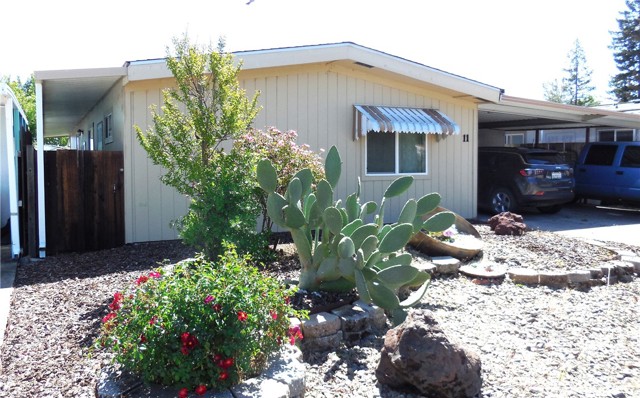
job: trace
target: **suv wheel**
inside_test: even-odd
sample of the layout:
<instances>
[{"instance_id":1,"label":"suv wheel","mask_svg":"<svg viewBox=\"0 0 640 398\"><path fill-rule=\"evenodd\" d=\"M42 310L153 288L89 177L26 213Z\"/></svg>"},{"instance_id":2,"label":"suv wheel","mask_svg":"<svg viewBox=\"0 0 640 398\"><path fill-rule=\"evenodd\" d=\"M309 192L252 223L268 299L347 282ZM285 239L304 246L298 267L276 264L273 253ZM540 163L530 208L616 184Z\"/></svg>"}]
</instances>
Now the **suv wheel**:
<instances>
[{"instance_id":1,"label":"suv wheel","mask_svg":"<svg viewBox=\"0 0 640 398\"><path fill-rule=\"evenodd\" d=\"M514 196L511 191L505 188L497 188L492 194L490 200L491 206L491 210L496 214L504 212L513 212L517 211L517 204Z\"/></svg>"}]
</instances>

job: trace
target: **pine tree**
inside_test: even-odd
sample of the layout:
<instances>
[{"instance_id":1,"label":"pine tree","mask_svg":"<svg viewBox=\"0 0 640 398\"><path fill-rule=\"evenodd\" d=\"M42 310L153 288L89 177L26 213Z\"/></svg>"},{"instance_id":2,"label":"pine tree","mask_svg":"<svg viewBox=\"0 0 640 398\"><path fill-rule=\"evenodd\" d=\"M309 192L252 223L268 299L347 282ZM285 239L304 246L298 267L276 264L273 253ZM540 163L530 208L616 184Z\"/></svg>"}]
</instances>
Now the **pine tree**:
<instances>
[{"instance_id":1,"label":"pine tree","mask_svg":"<svg viewBox=\"0 0 640 398\"><path fill-rule=\"evenodd\" d=\"M566 74L561 81L555 80L543 85L545 91L544 95L546 100L553 102L584 106L591 106L599 104L590 93L595 89L591 84L592 69L588 68L585 54L580 42L576 39L574 46L569 52L567 56L569 60L569 67L562 69Z\"/></svg>"},{"instance_id":2,"label":"pine tree","mask_svg":"<svg viewBox=\"0 0 640 398\"><path fill-rule=\"evenodd\" d=\"M613 37L611 47L614 51L614 59L619 72L612 79L610 83L612 90L611 92L619 102L628 102L640 100L640 0L627 0L626 3L628 10L621 13L621 18L617 19L619 30L612 33Z\"/></svg>"}]
</instances>

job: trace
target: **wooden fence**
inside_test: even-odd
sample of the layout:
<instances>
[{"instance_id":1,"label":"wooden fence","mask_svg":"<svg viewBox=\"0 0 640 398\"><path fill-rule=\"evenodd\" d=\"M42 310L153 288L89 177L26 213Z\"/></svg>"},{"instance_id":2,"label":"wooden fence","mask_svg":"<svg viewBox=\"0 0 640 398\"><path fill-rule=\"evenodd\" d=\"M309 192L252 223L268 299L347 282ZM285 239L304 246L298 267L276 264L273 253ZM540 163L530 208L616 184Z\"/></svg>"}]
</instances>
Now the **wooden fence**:
<instances>
[{"instance_id":1,"label":"wooden fence","mask_svg":"<svg viewBox=\"0 0 640 398\"><path fill-rule=\"evenodd\" d=\"M124 228L123 153L110 151L92 151L61 150L45 152L45 194L47 254L52 255L61 252L80 252L118 247L124 244Z\"/></svg>"}]
</instances>

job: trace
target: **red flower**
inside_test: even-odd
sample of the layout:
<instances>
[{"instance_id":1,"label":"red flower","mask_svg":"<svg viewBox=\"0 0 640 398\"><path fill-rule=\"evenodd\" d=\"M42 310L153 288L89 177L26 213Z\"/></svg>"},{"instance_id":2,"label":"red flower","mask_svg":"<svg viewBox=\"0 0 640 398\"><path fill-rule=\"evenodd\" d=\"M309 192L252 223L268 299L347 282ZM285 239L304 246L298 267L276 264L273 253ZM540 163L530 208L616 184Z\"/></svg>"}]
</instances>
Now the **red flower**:
<instances>
[{"instance_id":1,"label":"red flower","mask_svg":"<svg viewBox=\"0 0 640 398\"><path fill-rule=\"evenodd\" d=\"M207 389L205 385L200 385L196 387L195 391L197 395L204 395L206 393Z\"/></svg>"},{"instance_id":2,"label":"red flower","mask_svg":"<svg viewBox=\"0 0 640 398\"><path fill-rule=\"evenodd\" d=\"M208 296L204 299L204 303L207 304L211 303L214 299L214 297L210 295L206 295Z\"/></svg>"},{"instance_id":3,"label":"red flower","mask_svg":"<svg viewBox=\"0 0 640 398\"><path fill-rule=\"evenodd\" d=\"M222 355L218 353L214 355L213 360L216 363L220 363L220 362L222 359Z\"/></svg>"},{"instance_id":4,"label":"red flower","mask_svg":"<svg viewBox=\"0 0 640 398\"><path fill-rule=\"evenodd\" d=\"M140 337L140 343L142 344L146 343L147 340L144 334L141 334Z\"/></svg>"},{"instance_id":5,"label":"red flower","mask_svg":"<svg viewBox=\"0 0 640 398\"><path fill-rule=\"evenodd\" d=\"M104 317L103 317L102 321L103 323L107 323L108 322L116 317L116 314L113 312L111 312Z\"/></svg>"},{"instance_id":6,"label":"red flower","mask_svg":"<svg viewBox=\"0 0 640 398\"><path fill-rule=\"evenodd\" d=\"M181 341L183 344L187 344L188 340L189 342L190 336L191 336L189 332L185 332L181 334Z\"/></svg>"},{"instance_id":7,"label":"red flower","mask_svg":"<svg viewBox=\"0 0 640 398\"><path fill-rule=\"evenodd\" d=\"M139 285L148 281L149 277L145 275L141 275L141 276L137 278L136 283L136 285Z\"/></svg>"},{"instance_id":8,"label":"red flower","mask_svg":"<svg viewBox=\"0 0 640 398\"><path fill-rule=\"evenodd\" d=\"M234 359L232 358L228 358L222 361L222 365L220 367L226 370L227 369L233 366L234 362Z\"/></svg>"},{"instance_id":9,"label":"red flower","mask_svg":"<svg viewBox=\"0 0 640 398\"><path fill-rule=\"evenodd\" d=\"M149 273L149 276L152 278L157 279L161 278L162 275L159 272L153 271Z\"/></svg>"},{"instance_id":10,"label":"red flower","mask_svg":"<svg viewBox=\"0 0 640 398\"><path fill-rule=\"evenodd\" d=\"M303 336L300 327L296 325L297 326L294 326L290 327L288 332L289 336L290 344L293 345L295 344L295 340L298 339L303 339Z\"/></svg>"},{"instance_id":11,"label":"red flower","mask_svg":"<svg viewBox=\"0 0 640 398\"><path fill-rule=\"evenodd\" d=\"M121 292L116 292L115 291L114 296L112 303L108 306L111 310L116 311L119 309L120 309L120 303L122 300L124 296L123 295Z\"/></svg>"},{"instance_id":12,"label":"red flower","mask_svg":"<svg viewBox=\"0 0 640 398\"><path fill-rule=\"evenodd\" d=\"M190 351L188 347L184 346L182 346L180 351L181 351L182 354L186 356L189 355Z\"/></svg>"},{"instance_id":13,"label":"red flower","mask_svg":"<svg viewBox=\"0 0 640 398\"><path fill-rule=\"evenodd\" d=\"M150 326L151 325L154 325L157 321L157 316L153 316L149 321Z\"/></svg>"},{"instance_id":14,"label":"red flower","mask_svg":"<svg viewBox=\"0 0 640 398\"><path fill-rule=\"evenodd\" d=\"M222 308L221 304L217 303L212 306L212 307L214 311L219 312L223 309Z\"/></svg>"},{"instance_id":15,"label":"red flower","mask_svg":"<svg viewBox=\"0 0 640 398\"><path fill-rule=\"evenodd\" d=\"M178 394L178 398L187 398L189 393L187 388L183 388L181 389L180 389Z\"/></svg>"},{"instance_id":16,"label":"red flower","mask_svg":"<svg viewBox=\"0 0 640 398\"><path fill-rule=\"evenodd\" d=\"M270 314L273 320L277 320L278 316L276 312L272 310L270 310Z\"/></svg>"},{"instance_id":17,"label":"red flower","mask_svg":"<svg viewBox=\"0 0 640 398\"><path fill-rule=\"evenodd\" d=\"M220 374L218 379L222 381L227 380L229 376L228 372L226 371L222 371Z\"/></svg>"},{"instance_id":18,"label":"red flower","mask_svg":"<svg viewBox=\"0 0 640 398\"><path fill-rule=\"evenodd\" d=\"M237 316L239 321L243 322L247 320L247 313L242 311L238 311Z\"/></svg>"},{"instance_id":19,"label":"red flower","mask_svg":"<svg viewBox=\"0 0 640 398\"><path fill-rule=\"evenodd\" d=\"M288 306L290 303L290 297L286 296L285 298L285 302Z\"/></svg>"}]
</instances>

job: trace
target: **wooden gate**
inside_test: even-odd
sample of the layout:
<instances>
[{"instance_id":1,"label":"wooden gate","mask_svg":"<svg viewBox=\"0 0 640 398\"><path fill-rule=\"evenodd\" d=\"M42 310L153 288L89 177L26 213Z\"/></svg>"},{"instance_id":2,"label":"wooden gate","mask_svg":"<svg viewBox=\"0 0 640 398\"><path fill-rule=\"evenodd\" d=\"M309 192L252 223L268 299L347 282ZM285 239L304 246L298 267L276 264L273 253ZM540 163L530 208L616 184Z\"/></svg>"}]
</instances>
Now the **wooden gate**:
<instances>
[{"instance_id":1,"label":"wooden gate","mask_svg":"<svg viewBox=\"0 0 640 398\"><path fill-rule=\"evenodd\" d=\"M45 152L45 195L47 254L72 251L81 252L117 247L124 245L124 230L123 153L112 151L92 151L60 150Z\"/></svg>"}]
</instances>

